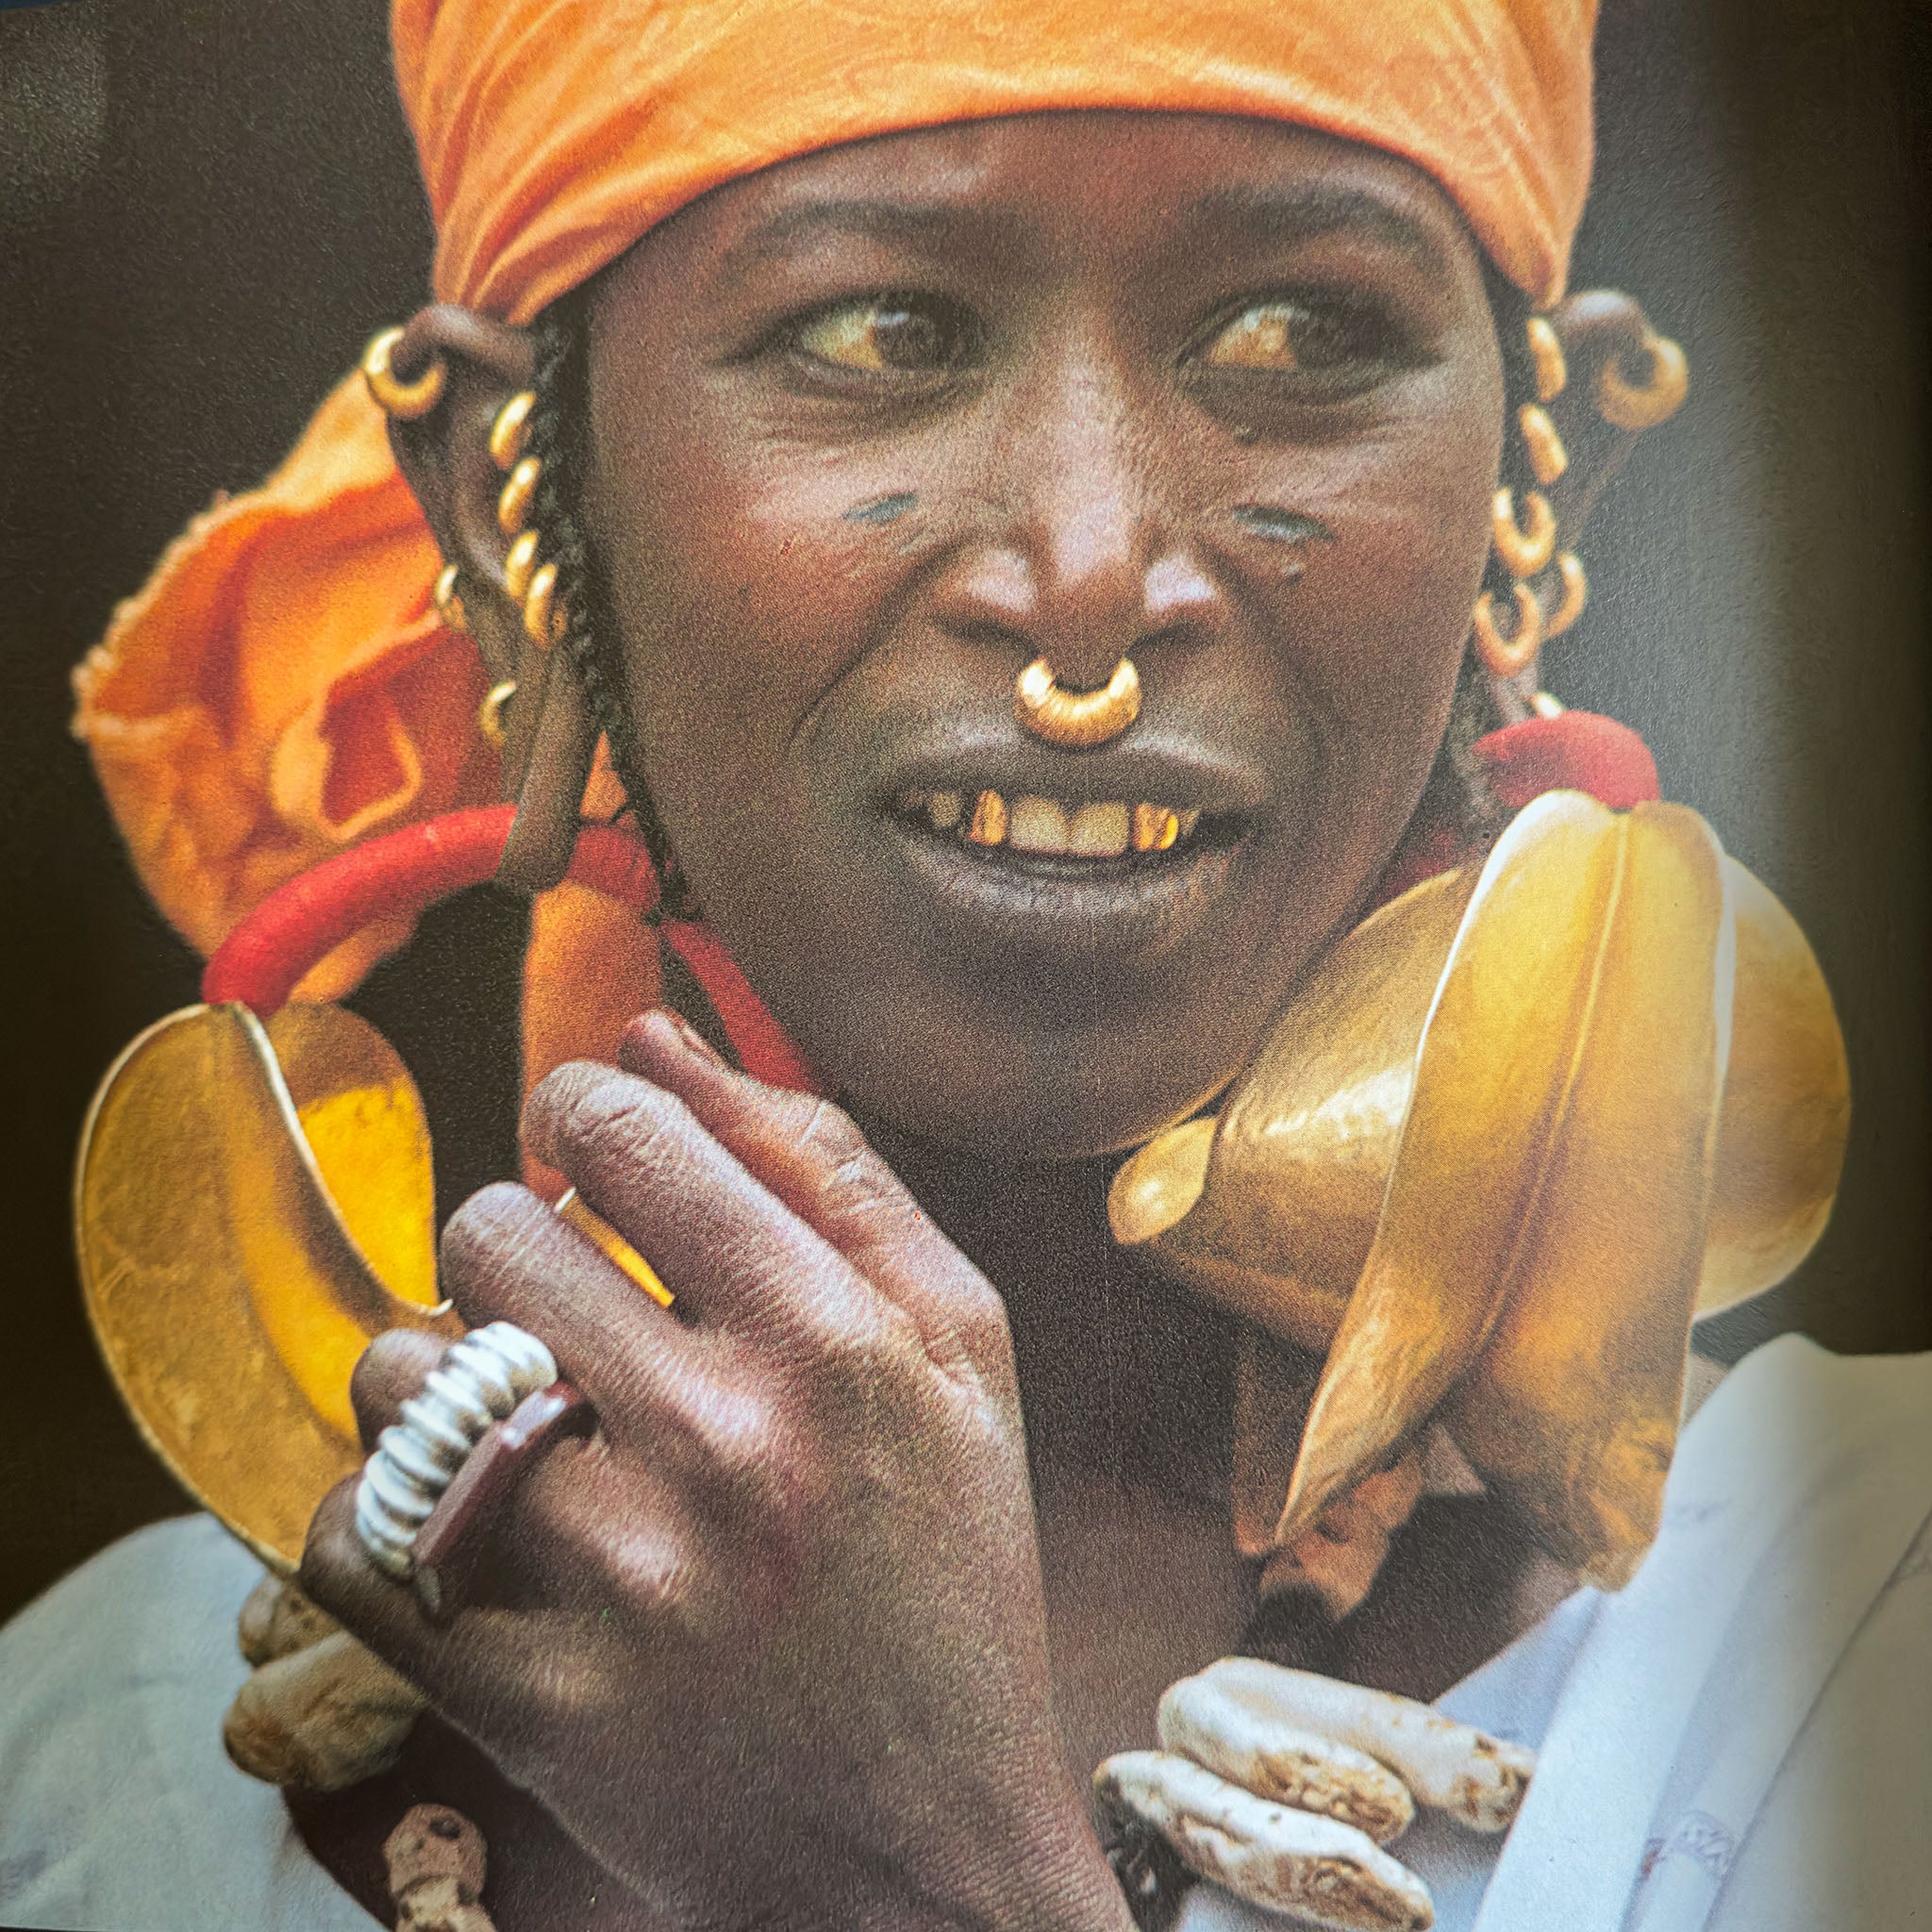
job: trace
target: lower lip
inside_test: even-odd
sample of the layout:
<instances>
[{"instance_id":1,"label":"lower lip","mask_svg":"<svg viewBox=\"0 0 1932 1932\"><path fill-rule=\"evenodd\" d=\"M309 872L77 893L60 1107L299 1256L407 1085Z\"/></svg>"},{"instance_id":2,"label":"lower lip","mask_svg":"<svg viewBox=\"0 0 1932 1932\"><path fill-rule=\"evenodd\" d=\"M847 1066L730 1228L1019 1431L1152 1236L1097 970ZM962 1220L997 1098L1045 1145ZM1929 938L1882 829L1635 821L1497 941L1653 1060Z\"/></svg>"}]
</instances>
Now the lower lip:
<instances>
[{"instance_id":1,"label":"lower lip","mask_svg":"<svg viewBox=\"0 0 1932 1932\"><path fill-rule=\"evenodd\" d=\"M1198 936L1227 894L1240 841L1177 848L1152 859L1079 860L1022 854L1006 847L976 847L893 817L886 820L888 835L924 904L920 923L943 950L959 955L976 972L997 977L1072 968L1119 970L1163 959Z\"/></svg>"}]
</instances>

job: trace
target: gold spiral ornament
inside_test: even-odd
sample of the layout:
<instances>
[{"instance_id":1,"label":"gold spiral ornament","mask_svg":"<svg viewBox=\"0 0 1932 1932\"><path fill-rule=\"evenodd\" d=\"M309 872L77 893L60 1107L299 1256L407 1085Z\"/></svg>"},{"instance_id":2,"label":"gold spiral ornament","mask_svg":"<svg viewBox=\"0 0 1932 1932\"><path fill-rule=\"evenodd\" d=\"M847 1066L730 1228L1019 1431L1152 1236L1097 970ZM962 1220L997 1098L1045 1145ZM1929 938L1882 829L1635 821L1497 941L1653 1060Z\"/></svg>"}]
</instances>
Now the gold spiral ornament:
<instances>
[{"instance_id":1,"label":"gold spiral ornament","mask_svg":"<svg viewBox=\"0 0 1932 1932\"><path fill-rule=\"evenodd\" d=\"M1516 616L1513 632L1506 638L1498 626L1492 594L1487 591L1478 598L1472 615L1473 631L1485 667L1495 678L1506 679L1518 675L1534 661L1544 637L1543 614L1540 601L1530 585L1519 581L1514 587Z\"/></svg>"},{"instance_id":2,"label":"gold spiral ornament","mask_svg":"<svg viewBox=\"0 0 1932 1932\"><path fill-rule=\"evenodd\" d=\"M1679 343L1648 331L1638 349L1650 362L1649 375L1638 385L1626 381L1622 372L1622 358L1614 355L1605 365L1598 380L1597 402L1603 418L1616 427L1635 434L1663 423L1680 408L1689 391L1688 359Z\"/></svg>"},{"instance_id":3,"label":"gold spiral ornament","mask_svg":"<svg viewBox=\"0 0 1932 1932\"><path fill-rule=\"evenodd\" d=\"M1106 685L1099 690L1077 691L1061 687L1047 658L1035 658L1021 673L1016 683L1014 715L1024 729L1050 743L1066 748L1092 748L1116 739L1133 724L1141 709L1141 685L1138 671L1128 657L1119 658Z\"/></svg>"},{"instance_id":4,"label":"gold spiral ornament","mask_svg":"<svg viewBox=\"0 0 1932 1932\"><path fill-rule=\"evenodd\" d=\"M1512 491L1507 487L1497 489L1492 501L1492 542L1498 558L1515 578L1532 577L1547 567L1555 551L1558 525L1549 501L1540 491L1525 491L1524 508L1529 525L1526 529L1518 522Z\"/></svg>"},{"instance_id":5,"label":"gold spiral ornament","mask_svg":"<svg viewBox=\"0 0 1932 1932\"><path fill-rule=\"evenodd\" d=\"M547 652L562 641L566 626L564 610L558 599L558 571L555 563L544 563L534 572L524 602L523 622L525 635L540 650Z\"/></svg>"},{"instance_id":6,"label":"gold spiral ornament","mask_svg":"<svg viewBox=\"0 0 1932 1932\"><path fill-rule=\"evenodd\" d=\"M432 412L441 401L447 386L447 369L441 358L433 357L421 375L407 381L394 374L392 357L405 333L401 327L392 327L379 332L367 345L359 368L375 403L392 420L415 421Z\"/></svg>"}]
</instances>

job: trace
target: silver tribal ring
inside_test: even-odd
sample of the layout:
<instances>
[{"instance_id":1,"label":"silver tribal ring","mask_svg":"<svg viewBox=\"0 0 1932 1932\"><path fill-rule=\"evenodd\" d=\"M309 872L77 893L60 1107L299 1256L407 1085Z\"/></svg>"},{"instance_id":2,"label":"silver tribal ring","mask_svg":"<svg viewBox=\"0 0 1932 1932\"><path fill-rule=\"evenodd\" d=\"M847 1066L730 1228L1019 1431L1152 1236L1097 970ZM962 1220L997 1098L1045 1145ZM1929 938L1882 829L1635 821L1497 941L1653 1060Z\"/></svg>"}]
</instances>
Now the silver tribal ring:
<instances>
[{"instance_id":1,"label":"silver tribal ring","mask_svg":"<svg viewBox=\"0 0 1932 1932\"><path fill-rule=\"evenodd\" d=\"M356 1497L356 1527L366 1553L378 1568L401 1582L411 1577L414 1538L478 1441L493 1424L509 1416L523 1400L558 1381L558 1368L550 1351L540 1340L510 1323L499 1321L467 1334L449 1347L419 1393L402 1406L399 1422L384 1429L365 1465Z\"/></svg>"}]
</instances>

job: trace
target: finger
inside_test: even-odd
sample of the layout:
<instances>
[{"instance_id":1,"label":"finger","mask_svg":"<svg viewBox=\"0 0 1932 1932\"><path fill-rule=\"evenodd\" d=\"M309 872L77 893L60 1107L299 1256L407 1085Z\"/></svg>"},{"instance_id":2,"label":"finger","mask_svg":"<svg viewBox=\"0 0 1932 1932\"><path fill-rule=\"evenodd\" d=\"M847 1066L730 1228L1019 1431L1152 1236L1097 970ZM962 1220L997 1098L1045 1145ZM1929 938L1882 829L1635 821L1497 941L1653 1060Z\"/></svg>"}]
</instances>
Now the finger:
<instances>
[{"instance_id":1,"label":"finger","mask_svg":"<svg viewBox=\"0 0 1932 1932\"><path fill-rule=\"evenodd\" d=\"M545 1342L563 1374L595 1404L605 1429L628 1438L643 1433L666 1447L695 1433L704 1415L724 1400L714 1385L723 1368L705 1332L675 1320L651 1300L587 1238L572 1228L532 1192L511 1182L485 1189L463 1205L445 1227L441 1253L441 1283L468 1327L507 1320Z\"/></svg>"},{"instance_id":2,"label":"finger","mask_svg":"<svg viewBox=\"0 0 1932 1932\"><path fill-rule=\"evenodd\" d=\"M972 1344L974 1325L992 1322L1005 1334L1004 1307L985 1277L941 1230L845 1113L823 1098L774 1088L730 1068L689 1025L662 1008L634 1020L619 1048L622 1065L681 1097L702 1125L758 1179L882 1292L914 1317L931 1351L941 1356L949 1337Z\"/></svg>"},{"instance_id":3,"label":"finger","mask_svg":"<svg viewBox=\"0 0 1932 1932\"><path fill-rule=\"evenodd\" d=\"M351 1374L350 1396L363 1450L372 1452L383 1429L397 1422L402 1406L420 1392L428 1374L437 1367L449 1344L445 1339L416 1330L397 1329L379 1334L359 1357Z\"/></svg>"},{"instance_id":4,"label":"finger","mask_svg":"<svg viewBox=\"0 0 1932 1932\"><path fill-rule=\"evenodd\" d=\"M513 1772L516 1759L541 1737L556 1734L574 1699L596 1692L602 1679L594 1622L576 1611L479 1604L464 1607L445 1630L425 1619L408 1586L391 1579L368 1560L355 1527L355 1479L332 1489L311 1521L299 1574L302 1589L369 1649L415 1685L442 1714Z\"/></svg>"},{"instance_id":5,"label":"finger","mask_svg":"<svg viewBox=\"0 0 1932 1932\"><path fill-rule=\"evenodd\" d=\"M707 1130L682 1098L642 1079L593 1063L577 1061L556 1070L535 1089L525 1109L525 1139L536 1157L568 1174L587 1202L646 1257L691 1313L723 1326L769 1336L858 1334L876 1326L881 1307L869 1286L839 1254L758 1179Z\"/></svg>"}]
</instances>

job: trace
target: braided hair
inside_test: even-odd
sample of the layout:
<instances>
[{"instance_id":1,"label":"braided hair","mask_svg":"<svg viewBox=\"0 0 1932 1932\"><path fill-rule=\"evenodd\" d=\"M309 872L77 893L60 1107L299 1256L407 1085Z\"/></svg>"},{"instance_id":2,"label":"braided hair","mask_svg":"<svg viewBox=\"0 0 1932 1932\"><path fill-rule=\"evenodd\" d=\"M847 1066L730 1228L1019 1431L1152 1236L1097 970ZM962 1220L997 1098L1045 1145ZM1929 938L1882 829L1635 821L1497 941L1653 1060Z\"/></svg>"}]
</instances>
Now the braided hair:
<instances>
[{"instance_id":1,"label":"braided hair","mask_svg":"<svg viewBox=\"0 0 1932 1932\"><path fill-rule=\"evenodd\" d=\"M626 701L620 635L604 561L583 529L581 507L589 462L590 413L588 338L581 290L550 304L536 323L535 404L529 414L525 448L541 465L534 507L536 520L558 575L558 605L566 624L560 642L611 757L626 803L661 885L656 918L687 916L691 891L654 805L641 767L634 717Z\"/></svg>"},{"instance_id":2,"label":"braided hair","mask_svg":"<svg viewBox=\"0 0 1932 1932\"><path fill-rule=\"evenodd\" d=\"M662 884L658 916L678 917L689 910L691 892L655 808L641 766L635 720L626 700L620 636L605 564L584 530L580 509L589 463L590 414L588 335L585 291L576 289L550 305L536 321L536 405L530 413L526 448L542 463L535 508L550 558L557 563L566 629L561 642L609 751L631 814ZM1418 809L1452 828L1462 843L1485 843L1496 834L1507 815L1492 792L1473 746L1499 722L1488 676L1474 652L1466 652L1459 668L1444 736ZM1484 267L1504 371L1507 415L1513 417L1515 399L1537 394L1524 327L1532 310L1526 297L1485 260ZM1520 491L1533 483L1517 437L1506 437L1503 482ZM1493 550L1487 560L1481 587L1507 602L1514 580Z\"/></svg>"}]
</instances>

